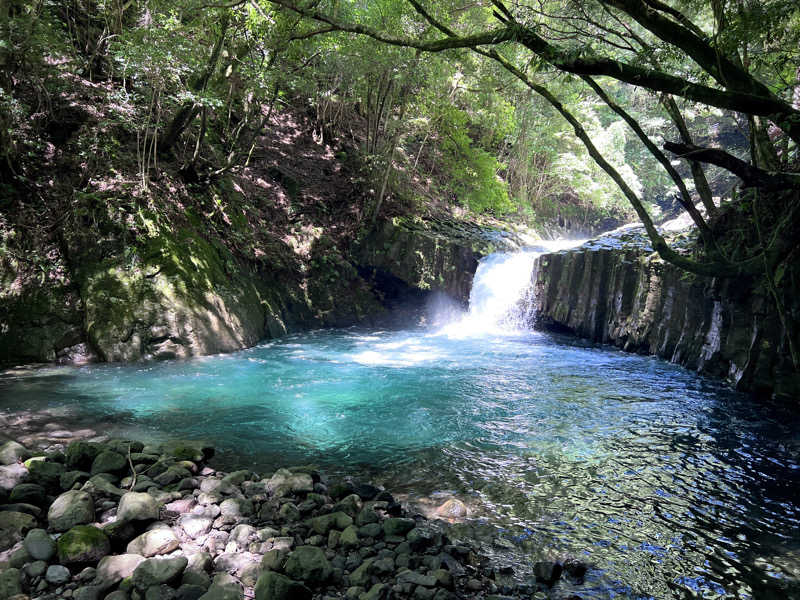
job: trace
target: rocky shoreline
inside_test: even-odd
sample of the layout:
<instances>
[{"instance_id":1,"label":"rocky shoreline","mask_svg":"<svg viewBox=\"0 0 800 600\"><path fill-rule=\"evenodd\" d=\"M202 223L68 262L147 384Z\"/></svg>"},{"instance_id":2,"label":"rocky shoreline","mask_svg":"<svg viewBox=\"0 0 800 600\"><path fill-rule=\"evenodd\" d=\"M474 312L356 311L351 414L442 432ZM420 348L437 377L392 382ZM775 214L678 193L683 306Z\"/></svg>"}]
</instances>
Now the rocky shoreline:
<instances>
[{"instance_id":1,"label":"rocky shoreline","mask_svg":"<svg viewBox=\"0 0 800 600\"><path fill-rule=\"evenodd\" d=\"M441 519L429 520L397 502L392 494L368 483L348 481L327 482L313 466L279 469L265 477L247 470L224 473L207 466L214 450L187 442L153 446L128 440L78 441L38 454L11 440L0 447L0 599L149 600L298 600L346 598L352 600L414 599L418 600L550 598L550 587L562 577L579 584L588 567L579 561L542 561L530 566L530 581L508 583L503 577L512 567L493 565L476 541L454 537L447 521L466 517L466 507L456 499L447 500L437 511Z\"/></svg>"}]
</instances>

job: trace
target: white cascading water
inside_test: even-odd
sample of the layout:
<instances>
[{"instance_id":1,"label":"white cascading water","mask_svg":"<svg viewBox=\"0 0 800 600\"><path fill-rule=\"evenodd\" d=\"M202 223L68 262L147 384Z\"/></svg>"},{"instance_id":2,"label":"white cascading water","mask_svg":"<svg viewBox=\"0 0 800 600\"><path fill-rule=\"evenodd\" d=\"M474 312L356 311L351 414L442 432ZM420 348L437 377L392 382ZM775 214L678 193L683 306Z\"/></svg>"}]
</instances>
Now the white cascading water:
<instances>
[{"instance_id":1,"label":"white cascading water","mask_svg":"<svg viewBox=\"0 0 800 600\"><path fill-rule=\"evenodd\" d=\"M532 321L535 259L542 254L581 245L585 240L557 240L538 242L536 246L512 253L497 252L483 258L480 262L473 279L468 312L461 320L446 327L444 332L449 336L468 337L478 335L512 333L529 328Z\"/></svg>"}]
</instances>

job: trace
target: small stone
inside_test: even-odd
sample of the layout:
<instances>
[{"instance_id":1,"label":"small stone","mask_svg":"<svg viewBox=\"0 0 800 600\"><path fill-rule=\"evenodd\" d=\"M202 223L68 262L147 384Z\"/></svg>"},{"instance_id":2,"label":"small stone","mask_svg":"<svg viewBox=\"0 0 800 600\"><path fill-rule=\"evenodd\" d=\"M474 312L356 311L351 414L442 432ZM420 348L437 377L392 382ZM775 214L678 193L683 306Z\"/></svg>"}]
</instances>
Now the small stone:
<instances>
[{"instance_id":1,"label":"small stone","mask_svg":"<svg viewBox=\"0 0 800 600\"><path fill-rule=\"evenodd\" d=\"M203 596L206 592L206 587L189 584L182 584L176 591L175 600L197 600Z\"/></svg>"},{"instance_id":2,"label":"small stone","mask_svg":"<svg viewBox=\"0 0 800 600\"><path fill-rule=\"evenodd\" d=\"M232 553L223 553L217 556L214 562L214 570L231 573L240 576L250 565L259 563L260 556L246 552L234 552Z\"/></svg>"},{"instance_id":3,"label":"small stone","mask_svg":"<svg viewBox=\"0 0 800 600\"><path fill-rule=\"evenodd\" d=\"M254 511L253 504L249 499L239 498L229 498L220 503L220 514L227 517L232 517L236 518L245 517L252 515Z\"/></svg>"},{"instance_id":4,"label":"small stone","mask_svg":"<svg viewBox=\"0 0 800 600\"><path fill-rule=\"evenodd\" d=\"M398 574L396 579L399 584L408 583L425 587L435 587L437 581L436 577L429 575L423 575L415 571L403 571Z\"/></svg>"},{"instance_id":5,"label":"small stone","mask_svg":"<svg viewBox=\"0 0 800 600\"><path fill-rule=\"evenodd\" d=\"M213 518L189 514L182 514L178 520L178 523L189 538L197 538L207 533L211 530L213 522Z\"/></svg>"},{"instance_id":6,"label":"small stone","mask_svg":"<svg viewBox=\"0 0 800 600\"><path fill-rule=\"evenodd\" d=\"M150 558L140 563L133 572L131 580L134 587L138 590L143 591L150 587L171 582L178 579L185 569L188 563L188 559L184 556L173 558Z\"/></svg>"},{"instance_id":7,"label":"small stone","mask_svg":"<svg viewBox=\"0 0 800 600\"><path fill-rule=\"evenodd\" d=\"M150 495L146 493L128 492L121 497L117 511L117 519L124 522L133 521L146 521L157 520L159 517L159 506L155 499Z\"/></svg>"},{"instance_id":8,"label":"small stone","mask_svg":"<svg viewBox=\"0 0 800 600\"><path fill-rule=\"evenodd\" d=\"M36 560L50 561L56 553L56 543L44 529L33 529L25 536L24 545L30 556Z\"/></svg>"},{"instance_id":9,"label":"small stone","mask_svg":"<svg viewBox=\"0 0 800 600\"><path fill-rule=\"evenodd\" d=\"M295 504L288 502L290 503L283 504L279 510L278 513L279 518L287 522L294 522L300 519L301 515Z\"/></svg>"},{"instance_id":10,"label":"small stone","mask_svg":"<svg viewBox=\"0 0 800 600\"><path fill-rule=\"evenodd\" d=\"M81 490L92 494L96 496L119 497L125 494L125 491L119 488L106 478L104 473L102 474L94 475L82 486Z\"/></svg>"},{"instance_id":11,"label":"small stone","mask_svg":"<svg viewBox=\"0 0 800 600\"><path fill-rule=\"evenodd\" d=\"M89 479L90 475L89 472L72 470L62 473L59 479L59 483L62 490L67 491L72 489L76 483L82 483Z\"/></svg>"},{"instance_id":12,"label":"small stone","mask_svg":"<svg viewBox=\"0 0 800 600\"><path fill-rule=\"evenodd\" d=\"M130 577L138 566L145 560L142 556L135 554L124 554L118 555L107 556L100 560L96 572L96 579L98 584L105 589L111 588L124 579Z\"/></svg>"},{"instance_id":13,"label":"small stone","mask_svg":"<svg viewBox=\"0 0 800 600\"><path fill-rule=\"evenodd\" d=\"M564 571L572 578L580 580L584 577L588 569L588 565L586 563L575 558L567 558L563 564Z\"/></svg>"},{"instance_id":14,"label":"small stone","mask_svg":"<svg viewBox=\"0 0 800 600\"><path fill-rule=\"evenodd\" d=\"M222 481L229 483L236 486L240 485L251 478L251 472L247 470L241 470L230 473L222 478Z\"/></svg>"},{"instance_id":15,"label":"small stone","mask_svg":"<svg viewBox=\"0 0 800 600\"><path fill-rule=\"evenodd\" d=\"M340 500L334 507L334 511L342 511L353 517L354 517L361 511L363 504L359 496L351 493Z\"/></svg>"},{"instance_id":16,"label":"small stone","mask_svg":"<svg viewBox=\"0 0 800 600\"><path fill-rule=\"evenodd\" d=\"M359 595L359 600L382 600L386 595L388 589L389 589L387 585L383 583L376 583L366 593Z\"/></svg>"},{"instance_id":17,"label":"small stone","mask_svg":"<svg viewBox=\"0 0 800 600\"><path fill-rule=\"evenodd\" d=\"M383 523L383 529L386 536L405 536L409 531L415 527L415 520L408 518L403 518L394 517L386 519Z\"/></svg>"},{"instance_id":18,"label":"small stone","mask_svg":"<svg viewBox=\"0 0 800 600\"><path fill-rule=\"evenodd\" d=\"M543 583L547 585L551 585L557 581L561 576L563 568L561 564L555 561L539 561L534 564L534 574L537 582Z\"/></svg>"},{"instance_id":19,"label":"small stone","mask_svg":"<svg viewBox=\"0 0 800 600\"><path fill-rule=\"evenodd\" d=\"M49 491L56 493L61 490L60 479L65 470L64 465L55 462L45 461L36 461L29 467L29 481L39 484Z\"/></svg>"},{"instance_id":20,"label":"small stone","mask_svg":"<svg viewBox=\"0 0 800 600\"><path fill-rule=\"evenodd\" d=\"M45 580L52 585L61 585L68 582L70 580L71 576L69 569L61 565L50 565L47 569L45 575Z\"/></svg>"},{"instance_id":21,"label":"small stone","mask_svg":"<svg viewBox=\"0 0 800 600\"><path fill-rule=\"evenodd\" d=\"M0 491L9 491L26 479L28 475L28 470L21 464L10 464L12 465L0 466Z\"/></svg>"},{"instance_id":22,"label":"small stone","mask_svg":"<svg viewBox=\"0 0 800 600\"><path fill-rule=\"evenodd\" d=\"M457 499L449 499L438 508L436 512L438 516L448 519L462 519L467 517L468 511L466 505L461 501Z\"/></svg>"},{"instance_id":23,"label":"small stone","mask_svg":"<svg viewBox=\"0 0 800 600\"><path fill-rule=\"evenodd\" d=\"M64 493L57 497L51 506L48 512L48 522L50 529L59 532L68 530L76 525L90 523L94 521L94 503L91 497L87 492L71 490Z\"/></svg>"},{"instance_id":24,"label":"small stone","mask_svg":"<svg viewBox=\"0 0 800 600\"><path fill-rule=\"evenodd\" d=\"M354 493L358 495L361 499L367 501L372 500L380 493L380 489L370 484L364 483L359 483L354 485L353 489Z\"/></svg>"},{"instance_id":25,"label":"small stone","mask_svg":"<svg viewBox=\"0 0 800 600\"><path fill-rule=\"evenodd\" d=\"M343 530L353 524L353 518L344 512L335 512L330 514L318 516L310 520L310 525L315 532L321 535L327 535L331 529Z\"/></svg>"},{"instance_id":26,"label":"small stone","mask_svg":"<svg viewBox=\"0 0 800 600\"><path fill-rule=\"evenodd\" d=\"M20 483L12 490L8 500L13 503L22 503L31 504L37 506L45 506L47 502L46 491L44 487L36 483Z\"/></svg>"},{"instance_id":27,"label":"small stone","mask_svg":"<svg viewBox=\"0 0 800 600\"><path fill-rule=\"evenodd\" d=\"M363 526L358 529L358 533L360 537L367 538L378 538L381 534L383 530L379 523L372 523Z\"/></svg>"},{"instance_id":28,"label":"small stone","mask_svg":"<svg viewBox=\"0 0 800 600\"><path fill-rule=\"evenodd\" d=\"M376 559L367 559L357 568L350 573L350 584L364 588L370 584L372 566L375 560Z\"/></svg>"},{"instance_id":29,"label":"small stone","mask_svg":"<svg viewBox=\"0 0 800 600\"><path fill-rule=\"evenodd\" d=\"M14 568L10 568L0 572L0 598L9 598L22 593L21 580L21 573L19 569Z\"/></svg>"},{"instance_id":30,"label":"small stone","mask_svg":"<svg viewBox=\"0 0 800 600\"><path fill-rule=\"evenodd\" d=\"M358 528L351 524L349 527L345 528L340 537L339 542L344 549L356 549L359 545Z\"/></svg>"},{"instance_id":31,"label":"small stone","mask_svg":"<svg viewBox=\"0 0 800 600\"><path fill-rule=\"evenodd\" d=\"M287 577L273 571L266 571L258 579L255 589L255 600L311 600L312 596L311 590L297 581L293 581Z\"/></svg>"},{"instance_id":32,"label":"small stone","mask_svg":"<svg viewBox=\"0 0 800 600\"><path fill-rule=\"evenodd\" d=\"M137 535L138 530L133 523L130 522L114 521L107 524L103 528L103 530L112 542L115 547L124 546Z\"/></svg>"},{"instance_id":33,"label":"small stone","mask_svg":"<svg viewBox=\"0 0 800 600\"><path fill-rule=\"evenodd\" d=\"M314 489L312 477L308 474L304 473L293 473L287 469L279 469L266 483L266 491L270 494L277 497L281 497L290 493L297 494L313 492Z\"/></svg>"},{"instance_id":34,"label":"small stone","mask_svg":"<svg viewBox=\"0 0 800 600\"><path fill-rule=\"evenodd\" d=\"M332 572L332 569L322 549L314 546L300 546L291 553L288 558L284 567L285 573L291 578L314 584L320 584L328 580Z\"/></svg>"},{"instance_id":35,"label":"small stone","mask_svg":"<svg viewBox=\"0 0 800 600\"><path fill-rule=\"evenodd\" d=\"M208 590L199 600L241 600L243 596L241 588L238 582L229 575L224 573L217 575Z\"/></svg>"},{"instance_id":36,"label":"small stone","mask_svg":"<svg viewBox=\"0 0 800 600\"><path fill-rule=\"evenodd\" d=\"M47 563L43 560L36 560L25 565L24 570L27 576L31 579L42 576L46 571L48 567Z\"/></svg>"},{"instance_id":37,"label":"small stone","mask_svg":"<svg viewBox=\"0 0 800 600\"><path fill-rule=\"evenodd\" d=\"M289 553L288 550L282 549L272 549L264 554L261 563L261 569L268 570L279 571L283 569L286 560Z\"/></svg>"},{"instance_id":38,"label":"small stone","mask_svg":"<svg viewBox=\"0 0 800 600\"><path fill-rule=\"evenodd\" d=\"M453 589L454 582L452 573L446 569L435 569L432 574L436 579L438 585L447 589Z\"/></svg>"},{"instance_id":39,"label":"small stone","mask_svg":"<svg viewBox=\"0 0 800 600\"><path fill-rule=\"evenodd\" d=\"M68 469L87 471L91 468L93 461L102 450L102 446L99 444L81 441L74 441L67 446L66 453L66 465Z\"/></svg>"},{"instance_id":40,"label":"small stone","mask_svg":"<svg viewBox=\"0 0 800 600\"><path fill-rule=\"evenodd\" d=\"M91 475L95 475L101 473L118 473L128 468L127 458L118 452L108 450L102 452L96 456L92 463L90 470Z\"/></svg>"},{"instance_id":41,"label":"small stone","mask_svg":"<svg viewBox=\"0 0 800 600\"><path fill-rule=\"evenodd\" d=\"M25 460L30 457L31 453L21 444L12 440L4 443L0 448L0 464L5 465L11 465Z\"/></svg>"},{"instance_id":42,"label":"small stone","mask_svg":"<svg viewBox=\"0 0 800 600\"><path fill-rule=\"evenodd\" d=\"M162 585L151 586L146 591L145 596L145 600L175 600L176 592L174 589L167 585L162 584Z\"/></svg>"},{"instance_id":43,"label":"small stone","mask_svg":"<svg viewBox=\"0 0 800 600\"><path fill-rule=\"evenodd\" d=\"M98 561L110 552L110 541L100 528L87 525L77 525L66 532L57 540L57 549L59 561L63 565L85 563Z\"/></svg>"},{"instance_id":44,"label":"small stone","mask_svg":"<svg viewBox=\"0 0 800 600\"><path fill-rule=\"evenodd\" d=\"M15 568L22 568L27 563L32 561L32 559L24 546L19 546L14 550L12 551L8 557L8 566Z\"/></svg>"},{"instance_id":45,"label":"small stone","mask_svg":"<svg viewBox=\"0 0 800 600\"><path fill-rule=\"evenodd\" d=\"M185 468L177 466L170 466L167 470L157 476L153 477L153 481L160 486L167 486L178 482L185 478L191 477L191 473Z\"/></svg>"},{"instance_id":46,"label":"small stone","mask_svg":"<svg viewBox=\"0 0 800 600\"><path fill-rule=\"evenodd\" d=\"M179 547L180 542L169 527L150 530L133 539L127 546L126 553L133 554L138 554L145 557L151 557L156 555L169 553Z\"/></svg>"}]
</instances>

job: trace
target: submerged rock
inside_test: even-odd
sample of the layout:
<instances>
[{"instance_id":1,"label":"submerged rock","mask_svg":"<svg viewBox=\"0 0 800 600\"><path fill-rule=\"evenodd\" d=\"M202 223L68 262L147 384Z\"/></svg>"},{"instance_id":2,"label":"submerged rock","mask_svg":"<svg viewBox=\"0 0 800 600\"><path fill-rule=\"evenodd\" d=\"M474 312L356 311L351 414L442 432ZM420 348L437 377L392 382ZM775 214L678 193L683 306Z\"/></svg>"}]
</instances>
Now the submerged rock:
<instances>
[{"instance_id":1,"label":"submerged rock","mask_svg":"<svg viewBox=\"0 0 800 600\"><path fill-rule=\"evenodd\" d=\"M468 515L468 510L465 504L461 501L457 499L449 499L438 508L436 512L438 516L445 518L460 519L464 518Z\"/></svg>"}]
</instances>

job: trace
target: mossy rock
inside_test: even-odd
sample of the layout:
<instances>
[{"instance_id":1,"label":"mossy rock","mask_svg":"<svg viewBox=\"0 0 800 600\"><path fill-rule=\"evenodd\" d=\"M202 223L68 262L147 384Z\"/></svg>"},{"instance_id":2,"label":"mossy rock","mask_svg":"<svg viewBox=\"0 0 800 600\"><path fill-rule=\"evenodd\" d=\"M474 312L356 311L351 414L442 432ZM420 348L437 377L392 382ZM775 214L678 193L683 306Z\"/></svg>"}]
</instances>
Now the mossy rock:
<instances>
[{"instance_id":1,"label":"mossy rock","mask_svg":"<svg viewBox=\"0 0 800 600\"><path fill-rule=\"evenodd\" d=\"M255 600L309 600L313 597L311 590L301 583L292 580L285 576L273 571L265 571L258 579L255 589Z\"/></svg>"},{"instance_id":2,"label":"mossy rock","mask_svg":"<svg viewBox=\"0 0 800 600\"><path fill-rule=\"evenodd\" d=\"M57 541L57 550L59 562L64 565L79 564L95 562L109 554L111 547L109 539L101 529L88 525L78 525L63 534Z\"/></svg>"}]
</instances>

